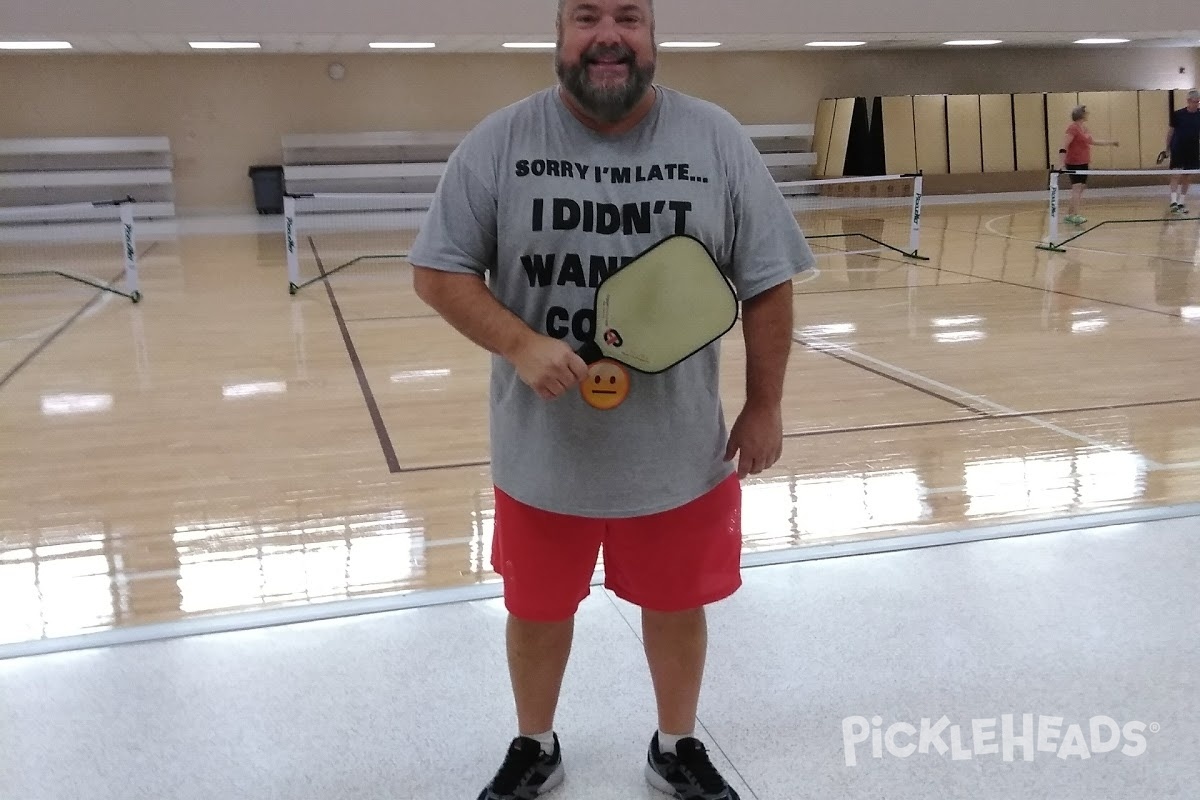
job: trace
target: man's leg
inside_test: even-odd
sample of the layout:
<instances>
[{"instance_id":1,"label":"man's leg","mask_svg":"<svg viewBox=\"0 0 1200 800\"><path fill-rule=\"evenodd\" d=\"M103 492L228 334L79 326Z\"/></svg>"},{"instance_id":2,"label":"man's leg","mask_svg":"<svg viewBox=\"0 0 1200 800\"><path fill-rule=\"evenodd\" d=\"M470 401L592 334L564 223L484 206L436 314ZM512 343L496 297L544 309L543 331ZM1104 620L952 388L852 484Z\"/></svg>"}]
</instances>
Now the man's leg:
<instances>
[{"instance_id":1,"label":"man's leg","mask_svg":"<svg viewBox=\"0 0 1200 800\"><path fill-rule=\"evenodd\" d=\"M560 746L553 726L561 687L573 640L574 616L579 602L588 595L603 532L602 525L587 520L541 511L520 503L497 489L491 565L504 580L504 601L509 614L506 629L507 661L517 716L517 732L498 771L480 794L477 800L514 800L542 794L560 784L564 775Z\"/></svg>"},{"instance_id":2,"label":"man's leg","mask_svg":"<svg viewBox=\"0 0 1200 800\"><path fill-rule=\"evenodd\" d=\"M696 736L696 719L707 654L707 628L705 606L728 597L740 587L741 524L741 486L735 474L707 494L676 510L612 523L605 541L606 585L621 598L642 608L644 647L656 699L658 726L650 741L645 767L646 779L659 790L687 797L704 795L719 800L738 800L738 795L713 766L703 745Z\"/></svg>"},{"instance_id":3,"label":"man's leg","mask_svg":"<svg viewBox=\"0 0 1200 800\"><path fill-rule=\"evenodd\" d=\"M516 708L519 735L532 736L551 733L563 678L572 646L574 617L561 621L541 622L522 619L510 613L506 630L508 663Z\"/></svg>"},{"instance_id":4,"label":"man's leg","mask_svg":"<svg viewBox=\"0 0 1200 800\"><path fill-rule=\"evenodd\" d=\"M659 728L662 733L680 737L693 735L707 652L707 629L705 609L701 608L677 612L661 612L643 609L642 620L644 646L656 698Z\"/></svg>"}]
</instances>

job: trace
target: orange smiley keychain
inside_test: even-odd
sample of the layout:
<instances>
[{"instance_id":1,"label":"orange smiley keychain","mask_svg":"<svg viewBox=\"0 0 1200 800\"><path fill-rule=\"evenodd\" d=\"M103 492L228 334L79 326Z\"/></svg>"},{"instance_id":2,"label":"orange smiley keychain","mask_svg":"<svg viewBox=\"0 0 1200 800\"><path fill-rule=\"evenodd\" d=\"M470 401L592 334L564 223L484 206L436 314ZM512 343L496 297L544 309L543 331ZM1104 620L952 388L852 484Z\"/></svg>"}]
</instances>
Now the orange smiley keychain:
<instances>
[{"instance_id":1,"label":"orange smiley keychain","mask_svg":"<svg viewBox=\"0 0 1200 800\"><path fill-rule=\"evenodd\" d=\"M604 411L611 410L621 405L627 397L630 389L630 381L628 373L622 365L612 359L602 359L590 365L587 377L580 385L580 392L585 402L595 409Z\"/></svg>"}]
</instances>

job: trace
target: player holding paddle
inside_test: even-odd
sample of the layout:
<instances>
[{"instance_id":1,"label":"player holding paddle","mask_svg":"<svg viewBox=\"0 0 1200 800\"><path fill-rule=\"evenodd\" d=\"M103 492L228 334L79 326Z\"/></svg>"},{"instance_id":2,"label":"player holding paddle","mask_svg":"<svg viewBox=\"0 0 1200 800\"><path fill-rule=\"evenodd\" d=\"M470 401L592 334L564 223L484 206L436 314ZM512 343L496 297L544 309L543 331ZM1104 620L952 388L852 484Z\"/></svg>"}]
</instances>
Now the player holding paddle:
<instances>
[{"instance_id":1,"label":"player holding paddle","mask_svg":"<svg viewBox=\"0 0 1200 800\"><path fill-rule=\"evenodd\" d=\"M490 396L492 468L496 499L492 565L504 579L509 667L516 704L518 733L479 800L512 800L537 796L562 782L564 770L554 719L578 605L587 595L599 548L605 549L605 586L641 609L645 649L657 704L658 729L651 737L645 765L646 780L665 793L690 800L738 800L693 734L707 650L706 605L728 597L740 587L741 491L739 478L768 469L782 454L781 398L792 333L792 276L814 264L812 253L758 152L734 117L710 103L655 85L654 13L650 0L560 0L555 64L560 83L490 115L466 136L451 158L410 255L417 294L466 337L493 354ZM695 240L725 274L740 299L747 360L746 402L729 430L720 403L716 340L691 352L688 324L673 310L666 349L647 346L655 303L638 311L612 277L630 268L639 281L651 273L631 261L680 236ZM705 259L665 260L655 297L669 298L709 279ZM615 352L590 364L576 352L587 345L648 349L650 364L676 359L661 371L633 369ZM606 280L615 307L601 308ZM621 321L598 331L597 318Z\"/></svg>"}]
</instances>

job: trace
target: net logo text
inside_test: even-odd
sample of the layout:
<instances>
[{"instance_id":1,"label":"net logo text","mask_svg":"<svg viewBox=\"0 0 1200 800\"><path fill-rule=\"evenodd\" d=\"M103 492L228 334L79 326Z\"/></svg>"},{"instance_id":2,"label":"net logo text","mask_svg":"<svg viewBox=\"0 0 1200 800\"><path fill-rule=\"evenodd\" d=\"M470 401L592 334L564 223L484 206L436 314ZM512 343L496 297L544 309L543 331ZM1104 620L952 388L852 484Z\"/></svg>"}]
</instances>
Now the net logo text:
<instances>
[{"instance_id":1,"label":"net logo text","mask_svg":"<svg viewBox=\"0 0 1200 800\"><path fill-rule=\"evenodd\" d=\"M935 754L959 762L992 755L1012 763L1019 753L1023 761L1033 761L1038 753L1063 759L1088 760L1094 755L1118 752L1127 757L1137 757L1146 752L1148 744L1146 733L1157 733L1160 725L1133 720L1122 724L1110 716L1099 715L1083 721L1066 723L1064 717L1029 714L1005 714L999 717L975 719L960 724L943 715L940 719L922 718L917 724L897 720L884 727L882 716L849 716L841 721L845 765L852 767L868 755L881 760L887 755L896 758Z\"/></svg>"}]
</instances>

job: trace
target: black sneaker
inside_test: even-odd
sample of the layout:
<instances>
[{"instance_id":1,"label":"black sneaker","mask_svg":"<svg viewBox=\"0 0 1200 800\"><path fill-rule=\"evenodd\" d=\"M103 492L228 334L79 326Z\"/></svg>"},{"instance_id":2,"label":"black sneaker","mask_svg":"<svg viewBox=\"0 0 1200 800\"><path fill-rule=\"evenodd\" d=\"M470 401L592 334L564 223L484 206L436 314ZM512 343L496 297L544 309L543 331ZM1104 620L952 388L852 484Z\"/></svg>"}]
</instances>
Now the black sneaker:
<instances>
[{"instance_id":1,"label":"black sneaker","mask_svg":"<svg viewBox=\"0 0 1200 800\"><path fill-rule=\"evenodd\" d=\"M480 793L477 800L532 800L550 791L562 782L564 774L558 737L554 735L554 751L551 755L543 752L537 740L522 736L513 739L503 763L491 782Z\"/></svg>"},{"instance_id":2,"label":"black sneaker","mask_svg":"<svg viewBox=\"0 0 1200 800\"><path fill-rule=\"evenodd\" d=\"M685 738L679 741L676 748L677 754L662 753L659 748L658 735L656 731L649 746L645 773L648 783L653 787L678 800L740 800L738 793L728 784L711 762L703 744L695 738Z\"/></svg>"}]
</instances>

